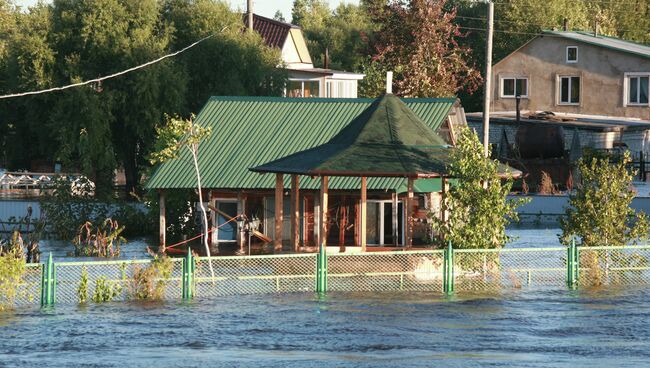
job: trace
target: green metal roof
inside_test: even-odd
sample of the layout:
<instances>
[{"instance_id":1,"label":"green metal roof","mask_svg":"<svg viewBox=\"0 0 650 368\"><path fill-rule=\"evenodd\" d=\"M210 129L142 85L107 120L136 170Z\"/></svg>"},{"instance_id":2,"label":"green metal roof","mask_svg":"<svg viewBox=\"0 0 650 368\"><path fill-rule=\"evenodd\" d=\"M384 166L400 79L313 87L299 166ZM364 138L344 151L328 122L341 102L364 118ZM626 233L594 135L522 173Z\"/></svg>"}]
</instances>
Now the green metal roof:
<instances>
[{"instance_id":1,"label":"green metal roof","mask_svg":"<svg viewBox=\"0 0 650 368\"><path fill-rule=\"evenodd\" d=\"M276 97L211 97L194 121L200 125L212 127L212 135L200 144L199 166L202 174L202 183L205 188L224 189L274 189L274 175L253 173L247 169L324 143L331 139L375 101L374 99L287 98ZM149 189L195 188L196 181L189 152L183 151L179 157L159 165L145 186ZM456 99L403 99L407 106L431 129L436 130L447 117ZM368 189L396 190L406 180L402 178L368 178ZM359 189L360 178L339 177L330 179L330 189ZM320 182L309 177L301 177L301 189L317 189ZM290 177L286 175L284 185L289 186Z\"/></svg>"},{"instance_id":2,"label":"green metal roof","mask_svg":"<svg viewBox=\"0 0 650 368\"><path fill-rule=\"evenodd\" d=\"M423 177L442 176L447 172L446 164L450 147L397 97L391 94L386 94L376 100L350 123L325 144L310 148L250 169L256 172L287 173L291 174L340 176Z\"/></svg>"}]
</instances>

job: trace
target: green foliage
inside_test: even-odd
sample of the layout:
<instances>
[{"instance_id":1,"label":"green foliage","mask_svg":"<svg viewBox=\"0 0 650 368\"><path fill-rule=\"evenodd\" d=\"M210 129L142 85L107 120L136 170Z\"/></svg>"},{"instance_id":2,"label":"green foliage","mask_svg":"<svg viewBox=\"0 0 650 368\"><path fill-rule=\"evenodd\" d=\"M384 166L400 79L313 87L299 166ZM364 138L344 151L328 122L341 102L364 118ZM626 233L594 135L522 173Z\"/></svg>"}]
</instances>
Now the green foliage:
<instances>
[{"instance_id":1,"label":"green foliage","mask_svg":"<svg viewBox=\"0 0 650 368\"><path fill-rule=\"evenodd\" d=\"M103 276L96 280L94 293L92 297L93 302L98 303L108 302L111 301L122 293L122 288L117 282L108 280Z\"/></svg>"},{"instance_id":2,"label":"green foliage","mask_svg":"<svg viewBox=\"0 0 650 368\"><path fill-rule=\"evenodd\" d=\"M394 88L395 93L407 97L446 97L453 96L459 91L463 89L471 93L477 89L481 80L480 74L470 59L471 49L458 43L457 39L462 37L460 30L453 22L456 15L454 10L447 10L447 1L413 0L408 1L392 0L387 5L371 7L371 20L380 26L374 35L372 45L373 50L372 55L373 60L380 62L384 68L395 72Z\"/></svg>"},{"instance_id":3,"label":"green foliage","mask_svg":"<svg viewBox=\"0 0 650 368\"><path fill-rule=\"evenodd\" d=\"M630 206L635 194L631 184L634 174L627 168L631 161L629 152L625 152L622 157L617 158L606 155L592 155L582 158L578 164L581 180L574 193L570 194L569 205L560 221L562 232L560 239L563 244L568 244L572 238L577 237L582 246L621 246L647 238L649 227L647 216L642 212L636 213Z\"/></svg>"},{"instance_id":4,"label":"green foliage","mask_svg":"<svg viewBox=\"0 0 650 368\"><path fill-rule=\"evenodd\" d=\"M5 247L0 245L0 312L12 308L15 300L20 294L20 288L24 283L23 275L26 269L25 257L24 259L22 248L17 242L13 242Z\"/></svg>"},{"instance_id":5,"label":"green foliage","mask_svg":"<svg viewBox=\"0 0 650 368\"><path fill-rule=\"evenodd\" d=\"M126 243L126 239L121 235L125 227L120 227L117 221L107 218L103 223L95 228L93 224L89 222L84 223L79 229L77 235L73 241L75 249L75 256L106 257L110 258L119 256L122 244Z\"/></svg>"},{"instance_id":6,"label":"green foliage","mask_svg":"<svg viewBox=\"0 0 650 368\"><path fill-rule=\"evenodd\" d=\"M165 291L171 277L173 266L171 259L164 254L160 255L154 254L150 265L143 268L138 268L134 271L133 278L130 285L130 294L131 298L142 300L160 300L164 298Z\"/></svg>"},{"instance_id":7,"label":"green foliage","mask_svg":"<svg viewBox=\"0 0 650 368\"><path fill-rule=\"evenodd\" d=\"M138 208L137 204L129 203L123 201L108 199L100 200L94 196L94 185L87 178L82 176L72 181L66 178L57 178L54 183L53 189L50 194L42 198L40 205L45 217L45 225L60 239L73 239L77 234L79 227L87 222L94 223L99 223L110 217L124 226L124 234L137 235L150 233L155 227L155 219L146 215L144 209Z\"/></svg>"},{"instance_id":8,"label":"green foliage","mask_svg":"<svg viewBox=\"0 0 650 368\"><path fill-rule=\"evenodd\" d=\"M212 131L210 127L203 127L193 123L194 115L189 119L184 119L177 117L172 117L168 116L164 125L156 127L157 141L156 139L155 150L151 155L150 160L152 164L160 163L177 157L182 149L186 148L193 152L198 152L199 143L204 139L210 136Z\"/></svg>"},{"instance_id":9,"label":"green foliage","mask_svg":"<svg viewBox=\"0 0 650 368\"><path fill-rule=\"evenodd\" d=\"M448 209L448 221L443 222L436 213L430 214L433 224L433 231L438 234L443 246L448 241L452 242L454 248L465 249L471 248L478 249L498 248L504 246L508 240L505 231L506 224L519 219L515 209L527 201L523 200L510 200L506 198L510 190L513 182L511 178L501 179L499 172L500 164L495 160L483 157L483 147L475 133L465 126L460 133L456 149L451 152L448 168L450 177L457 179L457 184L453 185L449 191L446 208L443 204L443 210Z\"/></svg>"},{"instance_id":10,"label":"green foliage","mask_svg":"<svg viewBox=\"0 0 650 368\"><path fill-rule=\"evenodd\" d=\"M82 268L80 281L77 290L77 294L79 301L80 304L85 304L88 300L88 274L87 269L85 266Z\"/></svg>"}]
</instances>

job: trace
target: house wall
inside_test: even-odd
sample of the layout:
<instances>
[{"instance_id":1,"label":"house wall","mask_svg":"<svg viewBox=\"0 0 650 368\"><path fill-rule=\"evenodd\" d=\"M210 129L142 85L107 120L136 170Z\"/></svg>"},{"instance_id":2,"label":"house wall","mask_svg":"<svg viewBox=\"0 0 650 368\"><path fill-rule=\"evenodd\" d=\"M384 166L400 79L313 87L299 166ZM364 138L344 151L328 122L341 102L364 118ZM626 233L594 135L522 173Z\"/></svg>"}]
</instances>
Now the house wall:
<instances>
[{"instance_id":1,"label":"house wall","mask_svg":"<svg viewBox=\"0 0 650 368\"><path fill-rule=\"evenodd\" d=\"M529 77L529 97L521 99L521 109L533 111L549 111L582 114L642 118L650 121L650 106L624 106L624 72L650 72L650 59L644 58L621 52L559 37L542 36L535 39L496 64L493 69L494 81L492 109L496 111L515 111L515 98L502 98L500 92L502 77ZM557 79L559 75L573 75L581 77L581 100L579 106L558 105L559 91ZM566 46L578 46L578 63L566 63Z\"/></svg>"},{"instance_id":2,"label":"house wall","mask_svg":"<svg viewBox=\"0 0 650 368\"><path fill-rule=\"evenodd\" d=\"M292 30L288 34L281 51L282 60L286 63L289 69L298 69L313 68L312 62L307 50L304 38L300 32L300 30Z\"/></svg>"}]
</instances>

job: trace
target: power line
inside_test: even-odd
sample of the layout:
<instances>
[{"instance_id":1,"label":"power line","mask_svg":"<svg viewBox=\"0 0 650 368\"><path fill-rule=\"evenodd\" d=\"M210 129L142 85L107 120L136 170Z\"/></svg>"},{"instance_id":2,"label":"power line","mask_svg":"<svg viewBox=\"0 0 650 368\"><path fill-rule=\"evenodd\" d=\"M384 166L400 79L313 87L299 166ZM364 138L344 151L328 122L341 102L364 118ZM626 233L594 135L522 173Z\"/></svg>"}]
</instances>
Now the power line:
<instances>
[{"instance_id":1,"label":"power line","mask_svg":"<svg viewBox=\"0 0 650 368\"><path fill-rule=\"evenodd\" d=\"M561 29L562 25L556 24L541 24L529 22L512 21L504 20L495 20L495 22L513 24L522 24L532 26L536 26L543 29L546 28L551 28L556 27ZM456 16L456 18L468 20L476 20L486 22L487 20L486 18L478 17ZM650 29L646 30L647 29L638 29L630 30L618 29L614 29L615 31L620 32L650 32ZM586 31L591 31L590 29Z\"/></svg>"},{"instance_id":2,"label":"power line","mask_svg":"<svg viewBox=\"0 0 650 368\"><path fill-rule=\"evenodd\" d=\"M41 90L17 93L5 95L0 95L0 99L6 99L18 97L22 97L32 95L36 95L59 91L91 84L114 78L149 66L157 63L168 58L173 57L184 52L208 39L213 37L223 32L228 27L224 27L218 32L205 37L177 51L168 54L140 65L105 76L81 82L58 87L55 87Z\"/></svg>"}]
</instances>

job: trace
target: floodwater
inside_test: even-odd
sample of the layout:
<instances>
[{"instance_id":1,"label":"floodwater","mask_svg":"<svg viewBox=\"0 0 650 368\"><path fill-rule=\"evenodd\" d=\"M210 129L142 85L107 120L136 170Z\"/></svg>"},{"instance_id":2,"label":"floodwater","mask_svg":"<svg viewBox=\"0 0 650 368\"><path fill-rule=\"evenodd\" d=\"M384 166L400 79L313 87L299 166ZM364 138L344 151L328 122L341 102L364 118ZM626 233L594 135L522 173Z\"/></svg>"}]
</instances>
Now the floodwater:
<instances>
[{"instance_id":1,"label":"floodwater","mask_svg":"<svg viewBox=\"0 0 650 368\"><path fill-rule=\"evenodd\" d=\"M84 307L58 306L42 310L33 308L0 315L0 366L5 367L284 367L559 367L628 367L647 366L650 355L650 290L645 289L538 292L532 291L498 295L467 295L447 298L439 294L413 293L386 293L332 294L319 298L312 294L241 296L188 302L146 303L111 303Z\"/></svg>"}]
</instances>

